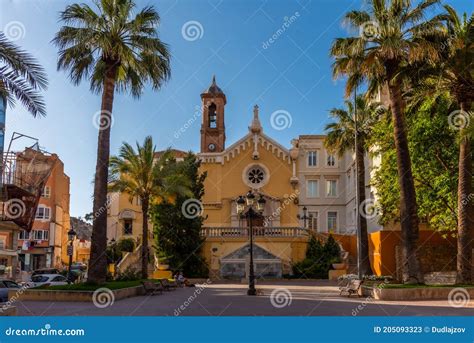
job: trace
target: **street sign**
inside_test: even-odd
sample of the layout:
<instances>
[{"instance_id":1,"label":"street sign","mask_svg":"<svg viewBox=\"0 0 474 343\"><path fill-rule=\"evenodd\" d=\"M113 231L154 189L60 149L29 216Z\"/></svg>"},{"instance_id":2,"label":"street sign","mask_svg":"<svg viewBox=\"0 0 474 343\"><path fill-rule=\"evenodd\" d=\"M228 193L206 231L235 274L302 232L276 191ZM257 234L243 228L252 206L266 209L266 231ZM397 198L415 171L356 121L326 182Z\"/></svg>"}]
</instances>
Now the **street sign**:
<instances>
[{"instance_id":1,"label":"street sign","mask_svg":"<svg viewBox=\"0 0 474 343\"><path fill-rule=\"evenodd\" d=\"M67 256L72 256L73 254L73 247L72 245L68 245L67 248Z\"/></svg>"}]
</instances>

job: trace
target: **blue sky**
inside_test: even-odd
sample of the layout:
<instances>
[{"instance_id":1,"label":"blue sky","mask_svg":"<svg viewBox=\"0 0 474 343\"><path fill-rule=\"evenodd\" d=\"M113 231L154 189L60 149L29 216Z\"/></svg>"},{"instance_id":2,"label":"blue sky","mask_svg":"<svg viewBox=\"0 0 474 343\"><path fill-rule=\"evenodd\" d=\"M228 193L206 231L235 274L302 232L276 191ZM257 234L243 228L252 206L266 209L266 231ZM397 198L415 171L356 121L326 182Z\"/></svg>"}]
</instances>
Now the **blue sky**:
<instances>
[{"instance_id":1,"label":"blue sky","mask_svg":"<svg viewBox=\"0 0 474 343\"><path fill-rule=\"evenodd\" d=\"M153 4L161 15L160 38L169 45L172 55L172 78L159 92L147 88L139 101L125 94L116 95L114 106L114 122L111 139L111 153L115 154L122 142L142 141L146 135L151 135L160 150L170 146L178 149L198 151L200 142L200 118L192 124L181 134L175 135L195 114L196 106L200 106L200 93L210 84L213 73L227 97L226 115L227 147L246 133L252 116L253 105L258 104L265 133L289 148L291 139L303 134L320 134L328 120L328 110L343 104L343 80L334 81L331 76L331 61L328 50L334 38L347 35L347 29L341 25L341 18L348 10L361 8L361 0L275 0L269 1L247 0L163 0L159 1L137 1L137 8ZM65 72L56 71L57 49L49 43L59 27L58 14L70 1L0 0L0 30L10 29L16 43L33 54L47 70L50 85L45 94L48 113L47 117L34 119L20 106L7 111L6 145L14 131L36 137L47 151L57 153L65 164L65 170L71 179L71 215L82 215L92 211L92 183L96 157L97 131L92 118L100 108L100 96L90 93L87 81L76 87L70 83ZM291 126L278 130L271 126L270 117L274 111L286 111L291 119ZM474 5L471 0L447 1L459 11L473 12ZM183 26L190 21L199 29L198 37L183 35ZM284 26L286 20L289 24L282 35L276 32ZM25 147L29 141L21 141L19 148ZM268 43L272 35L277 39Z\"/></svg>"}]
</instances>

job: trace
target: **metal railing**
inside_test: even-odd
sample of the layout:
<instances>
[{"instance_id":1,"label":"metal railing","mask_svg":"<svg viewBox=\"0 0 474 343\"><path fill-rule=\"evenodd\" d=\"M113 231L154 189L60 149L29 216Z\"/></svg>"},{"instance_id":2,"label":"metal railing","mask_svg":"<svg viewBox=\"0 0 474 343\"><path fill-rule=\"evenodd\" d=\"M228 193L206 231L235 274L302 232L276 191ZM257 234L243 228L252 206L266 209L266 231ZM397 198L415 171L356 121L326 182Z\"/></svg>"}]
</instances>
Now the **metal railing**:
<instances>
[{"instance_id":1,"label":"metal railing","mask_svg":"<svg viewBox=\"0 0 474 343\"><path fill-rule=\"evenodd\" d=\"M253 233L255 237L305 237L309 236L309 230L301 227L253 227ZM203 227L200 233L202 237L249 237L249 227Z\"/></svg>"}]
</instances>

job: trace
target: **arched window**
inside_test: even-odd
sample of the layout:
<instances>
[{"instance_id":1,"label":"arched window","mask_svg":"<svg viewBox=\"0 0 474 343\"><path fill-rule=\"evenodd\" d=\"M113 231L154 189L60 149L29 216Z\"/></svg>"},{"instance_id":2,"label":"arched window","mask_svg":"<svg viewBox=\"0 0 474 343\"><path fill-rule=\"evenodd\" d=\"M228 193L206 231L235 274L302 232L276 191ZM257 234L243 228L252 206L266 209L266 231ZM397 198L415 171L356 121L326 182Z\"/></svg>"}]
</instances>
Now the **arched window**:
<instances>
[{"instance_id":1,"label":"arched window","mask_svg":"<svg viewBox=\"0 0 474 343\"><path fill-rule=\"evenodd\" d=\"M213 102L208 108L208 114L209 124L209 128L217 128L217 121L216 110L216 106Z\"/></svg>"}]
</instances>

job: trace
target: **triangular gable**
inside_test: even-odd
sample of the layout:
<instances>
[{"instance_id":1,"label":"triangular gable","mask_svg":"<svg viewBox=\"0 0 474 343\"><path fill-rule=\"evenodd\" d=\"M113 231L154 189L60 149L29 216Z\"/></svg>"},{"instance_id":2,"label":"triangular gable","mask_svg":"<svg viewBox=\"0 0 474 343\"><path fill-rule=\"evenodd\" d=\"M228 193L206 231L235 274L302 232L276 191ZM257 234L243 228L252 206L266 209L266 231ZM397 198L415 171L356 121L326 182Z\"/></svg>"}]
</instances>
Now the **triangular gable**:
<instances>
[{"instance_id":1,"label":"triangular gable","mask_svg":"<svg viewBox=\"0 0 474 343\"><path fill-rule=\"evenodd\" d=\"M247 244L242 247L238 249L226 256L221 259L222 260L241 260L247 258L249 255L250 244ZM255 244L254 243L253 249L254 259L277 260L279 260L279 258L268 251L259 246Z\"/></svg>"},{"instance_id":2,"label":"triangular gable","mask_svg":"<svg viewBox=\"0 0 474 343\"><path fill-rule=\"evenodd\" d=\"M201 153L199 155L204 163L214 163L218 162L223 163L228 162L243 151L249 149L253 149L254 143L254 134L249 133L243 137L220 153ZM259 146L271 152L279 158L280 158L290 164L291 160L288 149L287 149L277 142L263 133L259 133L257 138Z\"/></svg>"}]
</instances>

